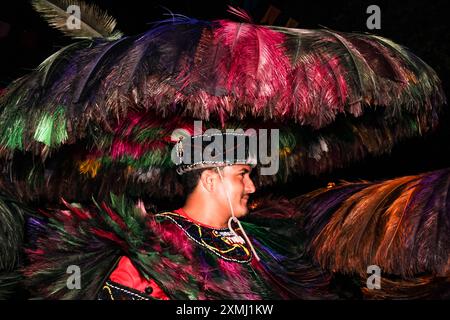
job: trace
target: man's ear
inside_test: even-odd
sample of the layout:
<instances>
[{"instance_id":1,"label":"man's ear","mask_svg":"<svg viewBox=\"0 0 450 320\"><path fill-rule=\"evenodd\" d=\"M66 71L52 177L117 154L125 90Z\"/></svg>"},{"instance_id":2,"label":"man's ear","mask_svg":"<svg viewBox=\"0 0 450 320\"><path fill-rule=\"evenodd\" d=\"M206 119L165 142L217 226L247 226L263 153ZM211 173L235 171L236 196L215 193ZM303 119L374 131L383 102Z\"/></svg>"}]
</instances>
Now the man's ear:
<instances>
[{"instance_id":1,"label":"man's ear","mask_svg":"<svg viewBox=\"0 0 450 320\"><path fill-rule=\"evenodd\" d=\"M201 174L200 178L200 182L203 188L207 190L209 192L214 192L216 187L217 178L217 174L212 170L206 169Z\"/></svg>"}]
</instances>

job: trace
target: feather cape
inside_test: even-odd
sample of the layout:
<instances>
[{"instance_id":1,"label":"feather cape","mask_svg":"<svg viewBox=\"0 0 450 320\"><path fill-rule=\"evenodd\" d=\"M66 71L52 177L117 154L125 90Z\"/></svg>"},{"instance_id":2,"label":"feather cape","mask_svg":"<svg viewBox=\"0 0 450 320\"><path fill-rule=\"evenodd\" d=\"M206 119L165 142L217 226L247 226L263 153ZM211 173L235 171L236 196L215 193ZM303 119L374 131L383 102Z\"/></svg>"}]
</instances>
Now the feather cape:
<instances>
[{"instance_id":1,"label":"feather cape","mask_svg":"<svg viewBox=\"0 0 450 320\"><path fill-rule=\"evenodd\" d=\"M287 229L286 212L274 212L279 218L273 225L284 226L277 232L277 228L246 222L244 227L254 242L258 255L262 258L262 263L253 259L248 263L240 263L226 260L193 241L175 224L161 215L149 215L123 198L112 196L112 205L98 204L95 209L87 210L75 205L66 204L66 209L53 212L48 220L32 218L29 223L31 238L35 239L27 250L31 264L23 269L26 286L31 290L33 297L52 299L95 299L99 289L104 283L112 268L120 255L125 255L131 259L138 270L146 277L154 279L170 299L316 299L337 298L328 287L330 276L309 262L303 251L300 234L293 224ZM82 290L70 290L67 286L67 268L71 265L80 266Z\"/></svg>"}]
</instances>

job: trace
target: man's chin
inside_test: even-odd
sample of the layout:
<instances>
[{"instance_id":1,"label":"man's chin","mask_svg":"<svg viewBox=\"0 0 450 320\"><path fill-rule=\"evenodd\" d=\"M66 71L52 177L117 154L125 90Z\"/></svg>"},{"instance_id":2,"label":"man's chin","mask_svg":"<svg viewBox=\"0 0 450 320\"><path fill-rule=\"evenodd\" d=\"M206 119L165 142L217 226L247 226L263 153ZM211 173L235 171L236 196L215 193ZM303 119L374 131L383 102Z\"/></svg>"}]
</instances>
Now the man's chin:
<instances>
[{"instance_id":1,"label":"man's chin","mask_svg":"<svg viewBox=\"0 0 450 320\"><path fill-rule=\"evenodd\" d=\"M240 211L236 213L236 217L238 217L238 218L246 216L249 212L248 208L246 207L241 210L238 210Z\"/></svg>"}]
</instances>

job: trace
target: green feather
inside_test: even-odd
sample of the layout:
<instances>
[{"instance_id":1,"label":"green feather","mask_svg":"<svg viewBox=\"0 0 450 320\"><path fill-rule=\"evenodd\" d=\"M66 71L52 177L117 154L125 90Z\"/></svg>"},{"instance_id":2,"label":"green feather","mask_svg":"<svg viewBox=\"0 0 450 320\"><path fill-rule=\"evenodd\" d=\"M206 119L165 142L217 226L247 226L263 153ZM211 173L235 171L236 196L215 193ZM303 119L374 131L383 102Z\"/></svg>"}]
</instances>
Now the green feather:
<instances>
[{"instance_id":1,"label":"green feather","mask_svg":"<svg viewBox=\"0 0 450 320\"><path fill-rule=\"evenodd\" d=\"M37 141L42 142L47 145L51 145L51 137L53 126L53 120L51 116L49 114L45 113L40 119L35 131L34 138Z\"/></svg>"},{"instance_id":2,"label":"green feather","mask_svg":"<svg viewBox=\"0 0 450 320\"><path fill-rule=\"evenodd\" d=\"M64 107L59 106L53 115L46 112L42 115L39 121L35 131L34 138L35 140L43 143L48 146L53 146L58 145L62 143L67 140L68 136L66 128L66 120L64 114Z\"/></svg>"},{"instance_id":3,"label":"green feather","mask_svg":"<svg viewBox=\"0 0 450 320\"><path fill-rule=\"evenodd\" d=\"M135 136L134 141L144 143L142 142L158 140L162 138L161 128L147 128L137 127L133 130Z\"/></svg>"},{"instance_id":4,"label":"green feather","mask_svg":"<svg viewBox=\"0 0 450 320\"><path fill-rule=\"evenodd\" d=\"M2 145L12 149L16 149L23 150L23 141L22 141L24 129L24 122L22 118L16 118L11 126L6 127L6 128L3 133L1 143Z\"/></svg>"}]
</instances>

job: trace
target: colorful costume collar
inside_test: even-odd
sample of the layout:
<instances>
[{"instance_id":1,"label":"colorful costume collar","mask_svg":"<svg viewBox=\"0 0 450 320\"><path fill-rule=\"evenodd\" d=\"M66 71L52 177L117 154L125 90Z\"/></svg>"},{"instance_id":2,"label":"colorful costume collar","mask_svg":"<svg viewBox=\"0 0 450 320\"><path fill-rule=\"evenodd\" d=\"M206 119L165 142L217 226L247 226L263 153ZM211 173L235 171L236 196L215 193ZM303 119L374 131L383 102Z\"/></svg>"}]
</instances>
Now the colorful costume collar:
<instances>
[{"instance_id":1,"label":"colorful costume collar","mask_svg":"<svg viewBox=\"0 0 450 320\"><path fill-rule=\"evenodd\" d=\"M168 219L184 231L189 238L198 244L225 260L240 263L247 263L251 261L252 257L252 253L243 237L239 236L236 237L228 228L218 229L199 224L198 222L193 221L186 216L182 214L182 211L178 210L174 212L165 212L157 215L157 219ZM234 229L239 233L239 228Z\"/></svg>"}]
</instances>

